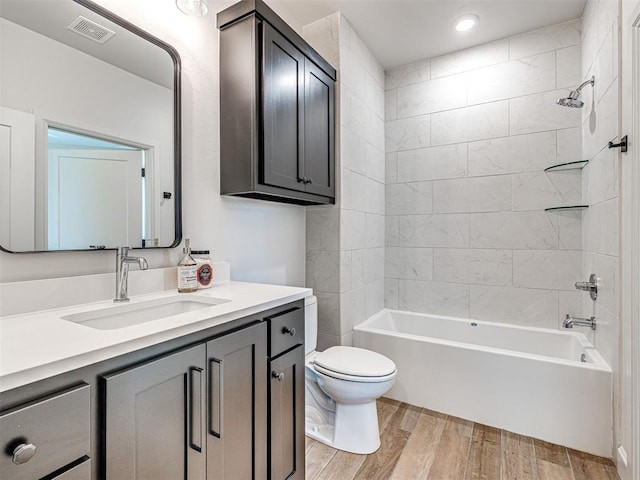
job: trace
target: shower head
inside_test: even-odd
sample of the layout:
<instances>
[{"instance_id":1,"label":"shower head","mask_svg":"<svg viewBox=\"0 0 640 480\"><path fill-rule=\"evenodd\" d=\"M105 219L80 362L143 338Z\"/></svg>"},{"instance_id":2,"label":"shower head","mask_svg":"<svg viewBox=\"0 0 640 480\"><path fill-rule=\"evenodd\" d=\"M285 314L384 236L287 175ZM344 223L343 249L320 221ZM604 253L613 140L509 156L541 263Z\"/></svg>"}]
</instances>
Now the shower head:
<instances>
[{"instance_id":1,"label":"shower head","mask_svg":"<svg viewBox=\"0 0 640 480\"><path fill-rule=\"evenodd\" d=\"M582 88L589 84L593 86L596 78L592 75L591 79L586 81L579 86L575 91L571 91L568 97L562 98L557 99L556 104L567 107L574 108L583 108L584 102L579 99Z\"/></svg>"}]
</instances>

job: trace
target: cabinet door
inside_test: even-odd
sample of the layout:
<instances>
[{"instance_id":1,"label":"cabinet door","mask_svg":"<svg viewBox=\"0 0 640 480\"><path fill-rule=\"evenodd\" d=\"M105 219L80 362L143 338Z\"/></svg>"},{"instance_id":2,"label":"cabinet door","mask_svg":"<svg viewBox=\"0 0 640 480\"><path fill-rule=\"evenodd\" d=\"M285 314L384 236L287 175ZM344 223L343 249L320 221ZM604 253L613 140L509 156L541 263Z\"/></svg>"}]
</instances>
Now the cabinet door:
<instances>
[{"instance_id":1,"label":"cabinet door","mask_svg":"<svg viewBox=\"0 0 640 480\"><path fill-rule=\"evenodd\" d=\"M304 91L305 57L296 47L267 23L262 23L263 33L263 88L262 107L264 160L261 175L261 181L266 184L278 187L304 191L305 185L303 181L304 131Z\"/></svg>"},{"instance_id":2,"label":"cabinet door","mask_svg":"<svg viewBox=\"0 0 640 480\"><path fill-rule=\"evenodd\" d=\"M146 480L205 479L205 445L204 441L205 391L205 345L201 344L130 369L103 377L106 398L105 425L105 476L107 480Z\"/></svg>"},{"instance_id":3,"label":"cabinet door","mask_svg":"<svg viewBox=\"0 0 640 480\"><path fill-rule=\"evenodd\" d=\"M334 133L335 129L334 104L334 81L307 58L305 66L305 156L305 167L304 174L307 192L335 198L334 170L335 166L334 153L335 148Z\"/></svg>"},{"instance_id":4,"label":"cabinet door","mask_svg":"<svg viewBox=\"0 0 640 480\"><path fill-rule=\"evenodd\" d=\"M213 340L207 343L209 397L208 414L207 457L207 479L234 480L265 479L267 467L266 453L267 445L266 421L267 403L266 390L267 362L266 345L267 341L266 324L262 323Z\"/></svg>"},{"instance_id":5,"label":"cabinet door","mask_svg":"<svg viewBox=\"0 0 640 480\"><path fill-rule=\"evenodd\" d=\"M304 480L305 476L304 443L304 396L305 392L304 381L304 346L299 346L275 359L270 361L270 386L269 390L270 400L270 463L269 467L271 480L280 480L291 479Z\"/></svg>"}]
</instances>

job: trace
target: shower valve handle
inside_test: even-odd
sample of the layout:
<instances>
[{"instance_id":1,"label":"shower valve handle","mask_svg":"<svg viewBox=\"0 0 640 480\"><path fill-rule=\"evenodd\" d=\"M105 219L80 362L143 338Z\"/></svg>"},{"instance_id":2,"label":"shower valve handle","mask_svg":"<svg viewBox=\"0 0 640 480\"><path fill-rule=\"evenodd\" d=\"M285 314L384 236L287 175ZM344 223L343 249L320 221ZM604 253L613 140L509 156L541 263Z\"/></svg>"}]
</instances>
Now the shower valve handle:
<instances>
[{"instance_id":1,"label":"shower valve handle","mask_svg":"<svg viewBox=\"0 0 640 480\"><path fill-rule=\"evenodd\" d=\"M590 292L591 299L595 301L597 299L598 287L598 279L595 274L591 274L588 282L575 282L575 288L579 290L586 291Z\"/></svg>"}]
</instances>

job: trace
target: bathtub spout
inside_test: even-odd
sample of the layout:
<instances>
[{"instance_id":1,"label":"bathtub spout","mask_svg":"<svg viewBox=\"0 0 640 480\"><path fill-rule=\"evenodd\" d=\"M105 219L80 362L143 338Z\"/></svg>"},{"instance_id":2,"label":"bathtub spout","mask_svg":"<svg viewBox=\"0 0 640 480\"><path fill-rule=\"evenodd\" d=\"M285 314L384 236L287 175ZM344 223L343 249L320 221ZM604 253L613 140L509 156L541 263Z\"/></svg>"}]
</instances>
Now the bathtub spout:
<instances>
[{"instance_id":1,"label":"bathtub spout","mask_svg":"<svg viewBox=\"0 0 640 480\"><path fill-rule=\"evenodd\" d=\"M595 317L585 318L578 317L574 317L569 314L566 314L566 318L563 322L563 328L571 329L574 325L583 326L589 326L592 330L596 330L596 321Z\"/></svg>"}]
</instances>

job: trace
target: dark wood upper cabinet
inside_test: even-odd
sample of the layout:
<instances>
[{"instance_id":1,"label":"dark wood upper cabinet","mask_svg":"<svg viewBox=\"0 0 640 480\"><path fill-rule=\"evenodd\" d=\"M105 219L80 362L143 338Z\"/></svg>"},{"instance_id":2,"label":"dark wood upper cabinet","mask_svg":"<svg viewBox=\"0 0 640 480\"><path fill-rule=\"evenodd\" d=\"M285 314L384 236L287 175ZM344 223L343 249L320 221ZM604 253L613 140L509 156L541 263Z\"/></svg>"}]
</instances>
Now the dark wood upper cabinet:
<instances>
[{"instance_id":1,"label":"dark wood upper cabinet","mask_svg":"<svg viewBox=\"0 0 640 480\"><path fill-rule=\"evenodd\" d=\"M240 196L307 205L312 204L333 203L335 198L335 85L336 71L292 29L260 0L245 0L217 14L217 19L220 32L221 194Z\"/></svg>"}]
</instances>

